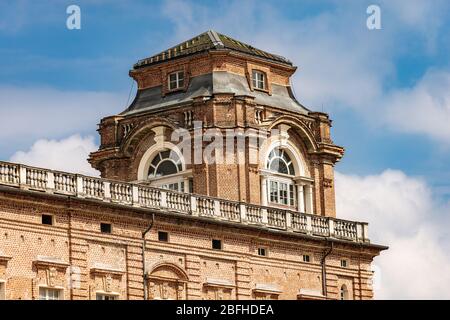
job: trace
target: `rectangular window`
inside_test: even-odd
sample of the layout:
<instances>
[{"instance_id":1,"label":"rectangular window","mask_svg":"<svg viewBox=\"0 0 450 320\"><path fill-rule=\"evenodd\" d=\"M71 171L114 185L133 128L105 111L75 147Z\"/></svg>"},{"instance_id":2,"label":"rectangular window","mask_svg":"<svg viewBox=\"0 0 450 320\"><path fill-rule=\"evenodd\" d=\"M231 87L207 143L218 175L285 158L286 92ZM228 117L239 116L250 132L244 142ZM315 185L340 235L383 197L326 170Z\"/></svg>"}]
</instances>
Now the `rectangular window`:
<instances>
[{"instance_id":1,"label":"rectangular window","mask_svg":"<svg viewBox=\"0 0 450 320\"><path fill-rule=\"evenodd\" d=\"M160 231L158 231L158 241L164 242L168 242L168 232Z\"/></svg>"},{"instance_id":2,"label":"rectangular window","mask_svg":"<svg viewBox=\"0 0 450 320\"><path fill-rule=\"evenodd\" d=\"M42 287L40 288L39 289L39 299L42 300L63 300L62 289L46 288Z\"/></svg>"},{"instance_id":3,"label":"rectangular window","mask_svg":"<svg viewBox=\"0 0 450 320\"><path fill-rule=\"evenodd\" d=\"M280 183L279 194L280 201L279 202L280 204L287 205L288 203L288 185L285 183Z\"/></svg>"},{"instance_id":4,"label":"rectangular window","mask_svg":"<svg viewBox=\"0 0 450 320\"><path fill-rule=\"evenodd\" d=\"M310 256L308 255L303 255L303 262L310 262Z\"/></svg>"},{"instance_id":5,"label":"rectangular window","mask_svg":"<svg viewBox=\"0 0 450 320\"><path fill-rule=\"evenodd\" d=\"M0 282L0 300L4 300L6 299L5 284L4 282Z\"/></svg>"},{"instance_id":6,"label":"rectangular window","mask_svg":"<svg viewBox=\"0 0 450 320\"><path fill-rule=\"evenodd\" d=\"M341 267L346 268L348 265L347 260L343 259L341 261Z\"/></svg>"},{"instance_id":7,"label":"rectangular window","mask_svg":"<svg viewBox=\"0 0 450 320\"><path fill-rule=\"evenodd\" d=\"M266 256L266 249L264 248L258 248L258 255L261 256Z\"/></svg>"},{"instance_id":8,"label":"rectangular window","mask_svg":"<svg viewBox=\"0 0 450 320\"><path fill-rule=\"evenodd\" d=\"M222 248L222 241L217 239L213 239L212 242L212 249L221 250Z\"/></svg>"},{"instance_id":9,"label":"rectangular window","mask_svg":"<svg viewBox=\"0 0 450 320\"><path fill-rule=\"evenodd\" d=\"M42 221L41 219L42 224L47 225L53 225L53 217L52 215L44 214L42 216Z\"/></svg>"},{"instance_id":10,"label":"rectangular window","mask_svg":"<svg viewBox=\"0 0 450 320\"><path fill-rule=\"evenodd\" d=\"M178 72L176 72L169 74L169 79L168 77L169 85L169 90L173 90L181 88L183 88L184 84L184 72L180 71Z\"/></svg>"},{"instance_id":11,"label":"rectangular window","mask_svg":"<svg viewBox=\"0 0 450 320\"><path fill-rule=\"evenodd\" d=\"M156 187L158 187L164 189L168 189L168 190L184 192L184 187L185 189L184 183L183 181L181 182L170 183L162 184Z\"/></svg>"},{"instance_id":12,"label":"rectangular window","mask_svg":"<svg viewBox=\"0 0 450 320\"><path fill-rule=\"evenodd\" d=\"M290 184L289 187L289 195L290 205L293 206L295 205L295 186L292 184Z\"/></svg>"},{"instance_id":13,"label":"rectangular window","mask_svg":"<svg viewBox=\"0 0 450 320\"><path fill-rule=\"evenodd\" d=\"M111 225L112 224L106 223L101 223L100 226L101 232L104 233L111 233L112 228Z\"/></svg>"},{"instance_id":14,"label":"rectangular window","mask_svg":"<svg viewBox=\"0 0 450 320\"><path fill-rule=\"evenodd\" d=\"M96 296L96 300L117 300L119 296L110 294L97 293Z\"/></svg>"},{"instance_id":15,"label":"rectangular window","mask_svg":"<svg viewBox=\"0 0 450 320\"><path fill-rule=\"evenodd\" d=\"M274 203L278 203L278 183L275 181L270 181L270 201Z\"/></svg>"},{"instance_id":16,"label":"rectangular window","mask_svg":"<svg viewBox=\"0 0 450 320\"><path fill-rule=\"evenodd\" d=\"M265 88L265 75L264 73L259 71L253 70L252 75L252 80L253 88L264 90Z\"/></svg>"},{"instance_id":17,"label":"rectangular window","mask_svg":"<svg viewBox=\"0 0 450 320\"><path fill-rule=\"evenodd\" d=\"M270 202L279 204L284 205L295 206L295 186L291 183L269 180L269 196Z\"/></svg>"}]
</instances>

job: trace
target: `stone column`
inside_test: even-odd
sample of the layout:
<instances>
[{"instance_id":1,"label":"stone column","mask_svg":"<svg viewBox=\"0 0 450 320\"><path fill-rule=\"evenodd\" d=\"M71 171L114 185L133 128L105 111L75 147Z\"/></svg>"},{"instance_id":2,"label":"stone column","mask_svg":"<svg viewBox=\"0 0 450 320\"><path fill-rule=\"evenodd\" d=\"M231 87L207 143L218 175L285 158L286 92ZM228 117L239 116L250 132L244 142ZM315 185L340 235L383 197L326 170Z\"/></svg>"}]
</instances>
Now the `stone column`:
<instances>
[{"instance_id":1,"label":"stone column","mask_svg":"<svg viewBox=\"0 0 450 320\"><path fill-rule=\"evenodd\" d=\"M297 191L297 210L302 213L305 213L305 208L304 189L304 184L300 182L298 182L296 183Z\"/></svg>"},{"instance_id":2,"label":"stone column","mask_svg":"<svg viewBox=\"0 0 450 320\"><path fill-rule=\"evenodd\" d=\"M261 176L261 205L263 206L267 206L268 202L268 191L267 182L268 184L267 176L263 174Z\"/></svg>"},{"instance_id":3,"label":"stone column","mask_svg":"<svg viewBox=\"0 0 450 320\"><path fill-rule=\"evenodd\" d=\"M184 192L187 193L192 193L193 191L194 190L190 190L189 187L189 179L188 177L184 177L183 179L184 187Z\"/></svg>"},{"instance_id":4,"label":"stone column","mask_svg":"<svg viewBox=\"0 0 450 320\"><path fill-rule=\"evenodd\" d=\"M305 187L305 209L306 213L313 214L313 188L312 184L306 184Z\"/></svg>"}]
</instances>

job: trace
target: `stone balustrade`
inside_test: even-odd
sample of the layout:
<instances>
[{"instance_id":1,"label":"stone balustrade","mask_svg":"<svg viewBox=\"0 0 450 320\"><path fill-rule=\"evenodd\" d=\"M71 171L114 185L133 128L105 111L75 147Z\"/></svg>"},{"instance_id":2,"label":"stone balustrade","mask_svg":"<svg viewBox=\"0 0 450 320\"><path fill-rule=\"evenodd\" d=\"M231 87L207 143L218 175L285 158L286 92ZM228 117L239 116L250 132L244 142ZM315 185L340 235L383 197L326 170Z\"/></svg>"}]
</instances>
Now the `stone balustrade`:
<instances>
[{"instance_id":1,"label":"stone balustrade","mask_svg":"<svg viewBox=\"0 0 450 320\"><path fill-rule=\"evenodd\" d=\"M356 242L369 242L368 235L368 223L350 221L304 213L277 208L260 206L193 194L178 192L141 185L61 172L0 161L0 185L4 185L33 191L75 196L81 198L87 198L116 203L122 205L166 211L218 220L234 222L290 232L301 233L313 236L327 237Z\"/></svg>"}]
</instances>

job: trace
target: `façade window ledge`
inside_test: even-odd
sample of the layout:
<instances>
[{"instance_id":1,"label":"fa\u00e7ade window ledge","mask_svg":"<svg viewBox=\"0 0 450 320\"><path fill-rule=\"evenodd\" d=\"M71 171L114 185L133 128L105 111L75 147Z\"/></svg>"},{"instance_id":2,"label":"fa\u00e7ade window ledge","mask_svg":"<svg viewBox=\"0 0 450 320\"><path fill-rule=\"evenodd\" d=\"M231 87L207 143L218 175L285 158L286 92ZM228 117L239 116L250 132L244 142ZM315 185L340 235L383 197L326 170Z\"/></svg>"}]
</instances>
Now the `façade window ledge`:
<instances>
[{"instance_id":1,"label":"fa\u00e7ade window ledge","mask_svg":"<svg viewBox=\"0 0 450 320\"><path fill-rule=\"evenodd\" d=\"M335 238L355 242L369 243L368 232L368 223L351 221L303 213L293 210L262 206L193 194L174 191L146 186L139 184L122 182L28 166L19 164L0 161L0 185L4 185L37 192L44 192L52 194L60 194L114 203L125 206L169 211L189 215L262 227L272 229L305 234L315 236Z\"/></svg>"}]
</instances>

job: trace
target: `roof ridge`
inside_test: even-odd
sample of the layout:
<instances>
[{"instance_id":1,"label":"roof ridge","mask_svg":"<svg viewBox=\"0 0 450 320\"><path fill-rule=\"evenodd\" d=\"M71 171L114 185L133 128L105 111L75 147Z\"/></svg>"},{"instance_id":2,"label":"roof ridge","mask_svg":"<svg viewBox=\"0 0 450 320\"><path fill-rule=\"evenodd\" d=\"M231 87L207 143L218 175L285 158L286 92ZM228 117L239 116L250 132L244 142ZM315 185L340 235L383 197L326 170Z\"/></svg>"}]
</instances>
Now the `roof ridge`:
<instances>
[{"instance_id":1,"label":"roof ridge","mask_svg":"<svg viewBox=\"0 0 450 320\"><path fill-rule=\"evenodd\" d=\"M282 56L275 54L256 48L251 45L235 39L226 35L219 33L214 30L209 30L173 46L157 54L138 61L133 67L135 69L153 64L188 55L206 51L213 49L224 49L224 48L267 59L287 64L292 65L292 62Z\"/></svg>"},{"instance_id":2,"label":"roof ridge","mask_svg":"<svg viewBox=\"0 0 450 320\"><path fill-rule=\"evenodd\" d=\"M213 30L208 30L207 33L211 41L215 48L216 47L223 48L224 46L224 45L220 38L218 33L217 32Z\"/></svg>"}]
</instances>

